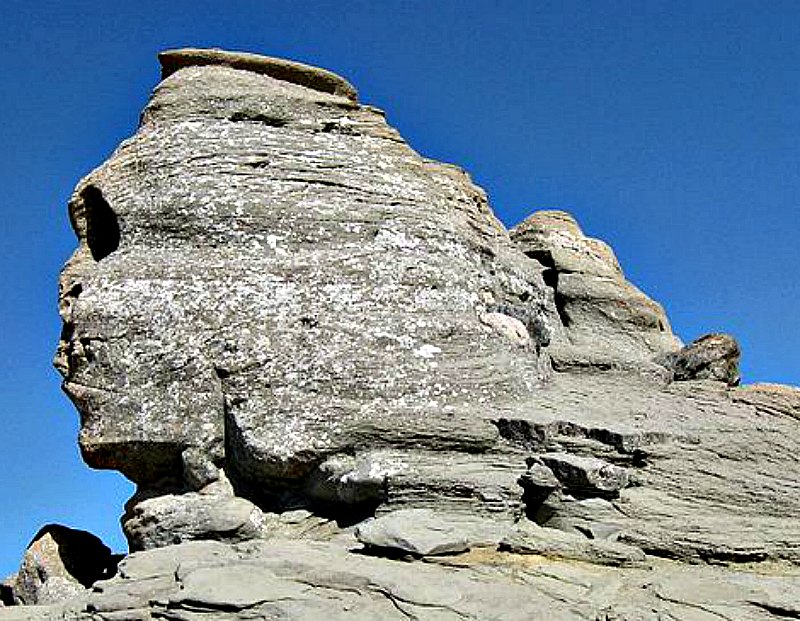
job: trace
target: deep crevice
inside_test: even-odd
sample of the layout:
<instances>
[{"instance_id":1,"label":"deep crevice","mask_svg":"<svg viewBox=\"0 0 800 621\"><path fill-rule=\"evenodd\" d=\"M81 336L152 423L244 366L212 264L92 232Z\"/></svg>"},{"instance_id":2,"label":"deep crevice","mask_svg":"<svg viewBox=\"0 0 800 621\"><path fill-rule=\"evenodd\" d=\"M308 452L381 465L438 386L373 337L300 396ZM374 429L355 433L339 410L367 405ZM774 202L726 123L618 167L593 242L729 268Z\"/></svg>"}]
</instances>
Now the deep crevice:
<instances>
[{"instance_id":1,"label":"deep crevice","mask_svg":"<svg viewBox=\"0 0 800 621\"><path fill-rule=\"evenodd\" d=\"M289 120L282 118L268 115L261 113L251 113L244 111L237 111L229 116L229 120L233 122L241 122L245 121L256 122L272 127L280 128L288 125Z\"/></svg>"}]
</instances>

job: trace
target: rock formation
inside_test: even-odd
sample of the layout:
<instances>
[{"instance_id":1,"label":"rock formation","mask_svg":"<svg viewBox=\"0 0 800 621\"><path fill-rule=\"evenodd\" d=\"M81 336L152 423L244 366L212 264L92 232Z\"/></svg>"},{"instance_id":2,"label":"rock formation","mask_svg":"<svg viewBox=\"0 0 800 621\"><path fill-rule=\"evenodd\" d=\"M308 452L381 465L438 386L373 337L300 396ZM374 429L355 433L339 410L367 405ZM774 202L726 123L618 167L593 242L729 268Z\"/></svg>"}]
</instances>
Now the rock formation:
<instances>
[{"instance_id":1,"label":"rock formation","mask_svg":"<svg viewBox=\"0 0 800 621\"><path fill-rule=\"evenodd\" d=\"M90 467L117 469L138 485L122 520L132 550L113 577L50 607L8 607L2 619L536 619L765 619L800 616L800 500L797 496L800 390L767 385L737 387L739 347L732 338L714 334L682 349L661 306L627 281L610 247L584 235L572 217L562 212L537 212L509 233L493 215L484 193L458 168L424 159L412 150L374 107L358 104L356 90L338 75L296 63L216 50L179 50L161 54L163 78L145 109L138 132L77 186L68 208L80 245L60 276L60 309L64 327L55 362L81 418L80 448Z\"/></svg>"},{"instance_id":2,"label":"rock formation","mask_svg":"<svg viewBox=\"0 0 800 621\"><path fill-rule=\"evenodd\" d=\"M99 538L87 532L52 524L44 527L36 534L25 553L19 570L5 585L8 595L2 598L7 605L27 605L56 603L82 594L86 589L99 580L111 577L115 570L117 560Z\"/></svg>"}]
</instances>

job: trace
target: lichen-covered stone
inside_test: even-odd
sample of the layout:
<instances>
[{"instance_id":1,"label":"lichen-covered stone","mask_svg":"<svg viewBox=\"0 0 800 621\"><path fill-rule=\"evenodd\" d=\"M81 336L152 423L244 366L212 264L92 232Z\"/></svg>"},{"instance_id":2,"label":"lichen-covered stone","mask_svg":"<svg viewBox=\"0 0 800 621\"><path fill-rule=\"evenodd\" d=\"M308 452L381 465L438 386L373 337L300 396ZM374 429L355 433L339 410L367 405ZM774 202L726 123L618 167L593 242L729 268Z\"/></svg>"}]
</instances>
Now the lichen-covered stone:
<instances>
[{"instance_id":1,"label":"lichen-covered stone","mask_svg":"<svg viewBox=\"0 0 800 621\"><path fill-rule=\"evenodd\" d=\"M738 343L732 336L724 334L710 334L699 338L680 350L667 356L666 361L667 366L672 369L674 379L678 381L695 380L711 380L720 381L732 386L738 385L740 381L739 360L741 355L741 351Z\"/></svg>"},{"instance_id":2,"label":"lichen-covered stone","mask_svg":"<svg viewBox=\"0 0 800 621\"><path fill-rule=\"evenodd\" d=\"M539 265L512 247L507 233L490 210L484 193L459 169L426 160L409 148L376 109L359 105L342 89L325 89L272 69L283 62L189 50L162 55L166 75L144 112L140 129L104 164L79 183L70 203L70 214L80 245L61 276L61 310L65 328L56 361L66 390L81 412L80 444L86 461L94 467L118 469L141 486L197 487L220 466L225 469L238 490L276 507L296 504L295 491L311 490L310 503L323 495L318 469L331 458L385 446L483 451L497 438L493 425L474 416L489 403L516 402L531 394L550 371L543 347L552 310ZM467 419L474 419L474 435L453 433Z\"/></svg>"}]
</instances>

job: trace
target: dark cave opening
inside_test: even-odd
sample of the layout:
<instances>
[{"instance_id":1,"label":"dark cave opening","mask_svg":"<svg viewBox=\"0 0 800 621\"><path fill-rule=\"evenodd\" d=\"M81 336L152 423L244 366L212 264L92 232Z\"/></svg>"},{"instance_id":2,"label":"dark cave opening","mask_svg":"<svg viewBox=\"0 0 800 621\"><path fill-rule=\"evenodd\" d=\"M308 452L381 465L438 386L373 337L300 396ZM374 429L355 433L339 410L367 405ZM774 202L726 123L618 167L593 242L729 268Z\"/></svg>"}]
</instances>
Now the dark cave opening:
<instances>
[{"instance_id":1,"label":"dark cave opening","mask_svg":"<svg viewBox=\"0 0 800 621\"><path fill-rule=\"evenodd\" d=\"M86 225L86 241L94 261L99 261L105 258L118 249L120 241L120 229L117 216L98 187L88 186L81 193L81 198L83 202Z\"/></svg>"}]
</instances>

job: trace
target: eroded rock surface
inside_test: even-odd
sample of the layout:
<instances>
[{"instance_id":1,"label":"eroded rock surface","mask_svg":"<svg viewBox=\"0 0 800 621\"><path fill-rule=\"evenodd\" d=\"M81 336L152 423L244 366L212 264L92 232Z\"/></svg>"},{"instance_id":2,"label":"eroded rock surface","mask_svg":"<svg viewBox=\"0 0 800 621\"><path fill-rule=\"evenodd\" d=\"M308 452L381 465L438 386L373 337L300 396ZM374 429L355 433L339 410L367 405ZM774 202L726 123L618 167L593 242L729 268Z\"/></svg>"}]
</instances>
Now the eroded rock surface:
<instances>
[{"instance_id":1,"label":"eroded rock surface","mask_svg":"<svg viewBox=\"0 0 800 621\"><path fill-rule=\"evenodd\" d=\"M718 335L682 349L661 307L626 280L611 248L589 237L565 212L539 212L508 233L492 214L485 196L460 169L421 158L342 78L302 64L214 50L184 50L162 54L164 77L143 114L141 127L103 165L79 183L69 207L80 246L62 273L60 307L65 326L56 361L81 416L80 448L91 467L119 469L139 486L123 521L133 550L114 577L59 605L3 610L3 619L182 620L217 619L525 619L650 620L800 618L800 495L800 390L772 385L738 386L738 344Z\"/></svg>"},{"instance_id":2,"label":"eroded rock surface","mask_svg":"<svg viewBox=\"0 0 800 621\"><path fill-rule=\"evenodd\" d=\"M215 467L224 468L237 490L262 504L278 508L312 504L380 503L388 494L384 480L408 467L402 455L373 456L380 449L482 453L498 439L496 429L475 414L489 403L516 402L533 393L548 374L548 293L540 265L514 250L481 191L459 169L428 161L409 149L376 109L354 103L354 95L322 91L309 81L284 80L220 53L189 51L164 55L166 78L156 89L137 134L78 186L69 208L81 245L61 275L61 309L66 328L57 359L66 390L82 413L81 448L90 466L117 469L145 488L173 479L174 491L196 488ZM324 483L333 465L354 460L352 471L337 473L342 489ZM504 331L500 315L520 333Z\"/></svg>"}]
</instances>

